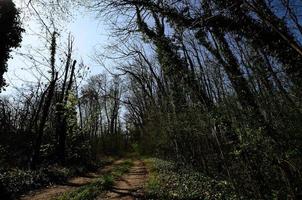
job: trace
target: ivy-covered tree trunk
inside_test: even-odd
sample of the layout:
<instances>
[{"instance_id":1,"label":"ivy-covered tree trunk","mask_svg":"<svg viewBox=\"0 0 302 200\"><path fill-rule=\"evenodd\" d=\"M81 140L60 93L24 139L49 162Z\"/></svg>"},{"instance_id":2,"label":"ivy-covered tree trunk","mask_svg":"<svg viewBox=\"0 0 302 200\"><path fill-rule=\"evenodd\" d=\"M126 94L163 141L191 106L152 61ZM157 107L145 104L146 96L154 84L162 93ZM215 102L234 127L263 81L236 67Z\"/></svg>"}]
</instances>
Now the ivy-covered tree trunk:
<instances>
[{"instance_id":1,"label":"ivy-covered tree trunk","mask_svg":"<svg viewBox=\"0 0 302 200\"><path fill-rule=\"evenodd\" d=\"M50 53L50 60L51 76L50 80L49 85L42 95L41 102L42 112L37 115L41 114L41 119L40 119L38 124L37 125L36 133L37 137L34 143L33 150L33 154L31 160L30 167L34 170L39 162L40 156L40 150L41 148L44 131L48 116L51 106L54 94L55 93L56 83L58 79L58 72L56 72L55 67L55 60L57 44L56 41L56 34L55 30L52 34L51 40Z\"/></svg>"}]
</instances>

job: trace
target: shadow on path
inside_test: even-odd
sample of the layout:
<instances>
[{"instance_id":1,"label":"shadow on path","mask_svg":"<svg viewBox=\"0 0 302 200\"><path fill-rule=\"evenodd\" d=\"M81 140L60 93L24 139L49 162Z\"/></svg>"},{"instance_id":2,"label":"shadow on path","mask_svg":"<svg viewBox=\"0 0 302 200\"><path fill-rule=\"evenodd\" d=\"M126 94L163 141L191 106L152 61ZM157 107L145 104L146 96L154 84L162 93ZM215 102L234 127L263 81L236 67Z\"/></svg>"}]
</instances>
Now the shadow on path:
<instances>
[{"instance_id":1,"label":"shadow on path","mask_svg":"<svg viewBox=\"0 0 302 200\"><path fill-rule=\"evenodd\" d=\"M97 200L140 200L144 199L143 187L146 181L147 175L147 170L143 162L138 160L134 161L134 166L130 169L129 173L128 173L123 176L117 181L112 189L105 194L97 198Z\"/></svg>"}]
</instances>

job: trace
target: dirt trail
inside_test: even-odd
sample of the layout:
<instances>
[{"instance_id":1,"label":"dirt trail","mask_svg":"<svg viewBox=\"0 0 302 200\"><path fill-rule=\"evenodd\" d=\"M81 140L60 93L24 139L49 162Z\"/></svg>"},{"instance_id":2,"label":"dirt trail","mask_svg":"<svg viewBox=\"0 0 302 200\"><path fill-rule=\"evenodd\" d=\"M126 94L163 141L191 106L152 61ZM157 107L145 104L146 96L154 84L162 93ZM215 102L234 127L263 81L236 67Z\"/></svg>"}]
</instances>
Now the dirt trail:
<instances>
[{"instance_id":1,"label":"dirt trail","mask_svg":"<svg viewBox=\"0 0 302 200\"><path fill-rule=\"evenodd\" d=\"M145 183L147 176L147 170L143 162L138 160L134 161L134 166L130 169L129 173L126 174L119 179L115 184L112 190L97 198L97 200L139 200L144 199L143 196L143 187Z\"/></svg>"},{"instance_id":2,"label":"dirt trail","mask_svg":"<svg viewBox=\"0 0 302 200\"><path fill-rule=\"evenodd\" d=\"M75 190L79 187L93 182L97 180L97 179L100 175L109 171L113 168L113 165L118 164L123 161L120 160L116 161L111 165L105 166L105 167L98 170L97 172L93 173L89 173L84 176L75 177L67 181L67 183L60 185L53 185L46 188L45 188L31 192L29 194L21 196L19 200L49 200L57 197L61 195L66 192L69 192Z\"/></svg>"}]
</instances>

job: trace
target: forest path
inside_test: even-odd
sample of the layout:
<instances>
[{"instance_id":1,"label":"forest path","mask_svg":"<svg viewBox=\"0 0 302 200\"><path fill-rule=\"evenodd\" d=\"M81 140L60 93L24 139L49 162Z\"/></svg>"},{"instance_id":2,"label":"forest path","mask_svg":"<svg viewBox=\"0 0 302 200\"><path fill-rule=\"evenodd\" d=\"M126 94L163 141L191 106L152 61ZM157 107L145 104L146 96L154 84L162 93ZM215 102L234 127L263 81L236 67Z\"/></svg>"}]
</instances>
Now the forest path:
<instances>
[{"instance_id":1,"label":"forest path","mask_svg":"<svg viewBox=\"0 0 302 200\"><path fill-rule=\"evenodd\" d=\"M104 167L99 169L97 172L89 173L88 173L84 176L80 176L72 178L67 181L67 183L59 185L53 185L48 187L33 191L26 195L21 196L19 200L48 200L53 199L60 196L61 195L66 192L70 192L75 190L80 187L91 183L97 180L99 176L107 172L112 170L113 166L118 164L122 162L122 160L118 160L113 163Z\"/></svg>"},{"instance_id":2,"label":"forest path","mask_svg":"<svg viewBox=\"0 0 302 200\"><path fill-rule=\"evenodd\" d=\"M142 161L138 160L136 160L132 163L134 164L131 168L128 173L124 175L116 181L112 189L106 193L98 197L97 200L139 200L144 199L143 190L144 184L146 183L147 177L147 169L145 165Z\"/></svg>"}]
</instances>

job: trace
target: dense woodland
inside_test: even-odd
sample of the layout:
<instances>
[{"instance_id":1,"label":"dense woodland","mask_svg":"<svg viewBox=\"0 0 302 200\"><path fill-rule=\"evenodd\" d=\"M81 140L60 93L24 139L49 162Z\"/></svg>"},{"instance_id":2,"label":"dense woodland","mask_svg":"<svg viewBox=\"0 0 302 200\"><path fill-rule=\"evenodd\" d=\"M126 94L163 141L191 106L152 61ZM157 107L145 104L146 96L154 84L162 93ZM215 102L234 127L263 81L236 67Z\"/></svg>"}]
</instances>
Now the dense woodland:
<instances>
[{"instance_id":1,"label":"dense woodland","mask_svg":"<svg viewBox=\"0 0 302 200\"><path fill-rule=\"evenodd\" d=\"M240 199L300 199L302 195L302 61L302 2L297 0L112 0L65 1L29 0L27 6L36 9L34 14L40 16L47 51L43 64L33 55L24 55L38 71L41 64L48 69L42 72L40 81L22 88L10 96L0 96L0 174L14 169L34 171L52 165L68 166L75 165L89 165L102 155L121 155L131 151L172 161L179 166L191 166L197 171L210 178L227 181ZM109 73L87 76L87 65L74 55L74 39L71 32L64 46L58 45L61 35L54 19L52 23L45 21L37 8L42 5L48 6L56 18L73 6L75 10L84 8L111 22L113 43L95 55L101 67L115 69ZM8 88L3 75L11 68L6 64L13 51L17 51L26 30L20 17L22 10L18 10L11 0L0 0L0 89ZM111 60L114 66L104 66L104 59Z\"/></svg>"}]
</instances>

